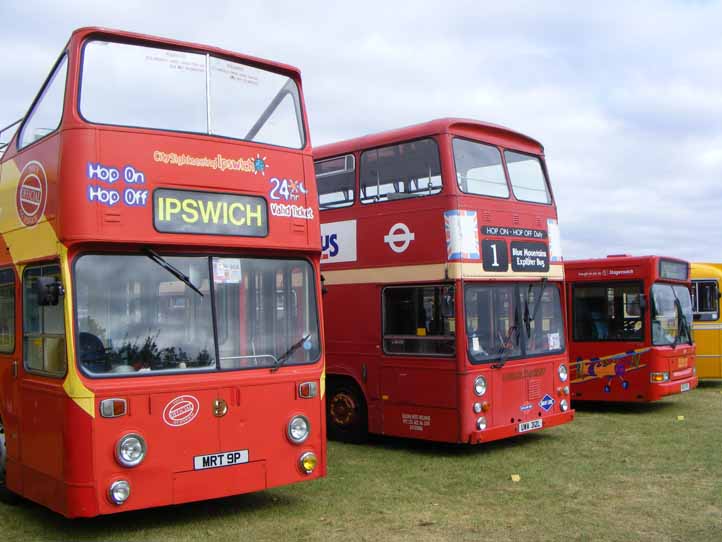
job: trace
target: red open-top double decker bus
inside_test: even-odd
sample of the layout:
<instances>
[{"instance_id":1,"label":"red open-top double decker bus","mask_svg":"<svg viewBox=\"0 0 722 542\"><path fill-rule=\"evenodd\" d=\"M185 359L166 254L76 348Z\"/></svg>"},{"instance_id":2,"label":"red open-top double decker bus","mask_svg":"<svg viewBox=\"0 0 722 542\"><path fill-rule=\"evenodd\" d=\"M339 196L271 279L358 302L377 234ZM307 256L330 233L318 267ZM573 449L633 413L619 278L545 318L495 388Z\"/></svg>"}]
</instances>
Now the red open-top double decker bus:
<instances>
[{"instance_id":1,"label":"red open-top double decker bus","mask_svg":"<svg viewBox=\"0 0 722 542\"><path fill-rule=\"evenodd\" d=\"M636 257L621 255L604 258L564 262L567 285L572 400L618 401L625 402L655 401L665 396L694 389L698 382L695 366L695 346L692 340L692 306L690 294L689 264L681 260L656 256Z\"/></svg>"},{"instance_id":2,"label":"red open-top double decker bus","mask_svg":"<svg viewBox=\"0 0 722 542\"><path fill-rule=\"evenodd\" d=\"M542 147L537 141L503 127L462 119L445 119L314 148L322 225L322 275L325 286L324 304L328 368L327 420L330 436L355 441L363 440L368 432L440 441L474 443L489 441L571 421L563 311L563 273L556 210L547 177Z\"/></svg>"},{"instance_id":3,"label":"red open-top double decker bus","mask_svg":"<svg viewBox=\"0 0 722 542\"><path fill-rule=\"evenodd\" d=\"M326 473L319 284L320 234L312 159L298 69L205 46L89 27L73 34L27 114L4 149L0 167L0 407L1 493L14 492L68 516L87 516L237 494L319 477Z\"/></svg>"}]
</instances>

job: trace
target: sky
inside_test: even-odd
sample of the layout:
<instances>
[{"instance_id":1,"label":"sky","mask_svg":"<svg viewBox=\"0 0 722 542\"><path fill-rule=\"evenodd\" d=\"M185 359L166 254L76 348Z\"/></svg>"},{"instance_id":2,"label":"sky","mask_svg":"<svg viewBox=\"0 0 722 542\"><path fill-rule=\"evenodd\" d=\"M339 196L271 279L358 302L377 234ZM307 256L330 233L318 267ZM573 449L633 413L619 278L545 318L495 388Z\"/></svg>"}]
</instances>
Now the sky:
<instances>
[{"instance_id":1,"label":"sky","mask_svg":"<svg viewBox=\"0 0 722 542\"><path fill-rule=\"evenodd\" d=\"M0 0L0 128L23 115L75 27L104 26L208 44L300 67L313 145L318 145L443 117L465 117L500 124L534 137L543 144L557 204L565 259L620 254L662 254L697 261L722 261L722 2L682 1L595 2L397 2L368 0L364 2L188 1L95 0L39 1Z\"/></svg>"}]
</instances>

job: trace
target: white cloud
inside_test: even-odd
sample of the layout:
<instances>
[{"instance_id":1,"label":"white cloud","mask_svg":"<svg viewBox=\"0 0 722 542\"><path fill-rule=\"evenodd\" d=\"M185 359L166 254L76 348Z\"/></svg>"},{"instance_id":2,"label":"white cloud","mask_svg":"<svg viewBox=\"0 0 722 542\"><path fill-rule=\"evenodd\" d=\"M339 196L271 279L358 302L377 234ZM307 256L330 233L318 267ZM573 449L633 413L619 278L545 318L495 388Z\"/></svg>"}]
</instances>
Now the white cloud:
<instances>
[{"instance_id":1,"label":"white cloud","mask_svg":"<svg viewBox=\"0 0 722 542\"><path fill-rule=\"evenodd\" d=\"M0 125L22 114L74 27L97 24L207 43L300 66L313 140L315 145L444 116L464 116L501 124L533 136L544 144L560 215L566 257L598 256L615 252L639 253L653 251L693 259L722 260L722 100L722 51L719 45L720 2L657 1L588 3L552 2L481 3L477 2L365 2L357 6L346 3L257 1L247 2L119 2L88 0L66 3L7 1L0 4L0 20L12 22L0 37L2 101Z\"/></svg>"}]
</instances>

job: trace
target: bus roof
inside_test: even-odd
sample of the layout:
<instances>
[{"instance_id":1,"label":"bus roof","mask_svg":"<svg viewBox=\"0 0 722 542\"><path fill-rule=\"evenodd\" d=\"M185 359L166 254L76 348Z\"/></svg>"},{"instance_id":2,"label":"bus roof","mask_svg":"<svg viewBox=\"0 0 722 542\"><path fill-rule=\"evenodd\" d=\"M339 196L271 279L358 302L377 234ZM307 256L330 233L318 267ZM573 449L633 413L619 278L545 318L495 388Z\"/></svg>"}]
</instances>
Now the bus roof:
<instances>
[{"instance_id":1,"label":"bus roof","mask_svg":"<svg viewBox=\"0 0 722 542\"><path fill-rule=\"evenodd\" d=\"M685 282L689 279L675 278L671 276L661 276L659 261L663 261L687 265L687 277L689 277L689 270L690 264L685 260L677 258L657 255L649 255L635 256L622 254L604 257L576 260L566 260L564 264L567 281L585 281L642 279L649 278Z\"/></svg>"},{"instance_id":2,"label":"bus roof","mask_svg":"<svg viewBox=\"0 0 722 542\"><path fill-rule=\"evenodd\" d=\"M709 263L693 262L691 265L691 275L693 279L722 279L722 263Z\"/></svg>"},{"instance_id":3,"label":"bus roof","mask_svg":"<svg viewBox=\"0 0 722 542\"><path fill-rule=\"evenodd\" d=\"M543 153L543 147L541 143L534 139L521 133L502 126L471 119L455 118L441 118L405 127L336 142L314 148L314 159L320 159L352 152L361 149L373 148L390 144L397 142L420 138L426 136L461 131L470 131L491 136L513 143L521 143L527 146L536 147L539 153Z\"/></svg>"},{"instance_id":4,"label":"bus roof","mask_svg":"<svg viewBox=\"0 0 722 542\"><path fill-rule=\"evenodd\" d=\"M129 40L147 41L165 45L175 48L199 50L231 58L239 59L249 63L273 68L279 71L290 72L297 76L301 73L299 69L290 65L243 54L220 48L191 42L182 41L156 36L102 27L83 27L75 30L72 34L70 40L76 39L81 40L93 35L100 35L120 37Z\"/></svg>"}]
</instances>

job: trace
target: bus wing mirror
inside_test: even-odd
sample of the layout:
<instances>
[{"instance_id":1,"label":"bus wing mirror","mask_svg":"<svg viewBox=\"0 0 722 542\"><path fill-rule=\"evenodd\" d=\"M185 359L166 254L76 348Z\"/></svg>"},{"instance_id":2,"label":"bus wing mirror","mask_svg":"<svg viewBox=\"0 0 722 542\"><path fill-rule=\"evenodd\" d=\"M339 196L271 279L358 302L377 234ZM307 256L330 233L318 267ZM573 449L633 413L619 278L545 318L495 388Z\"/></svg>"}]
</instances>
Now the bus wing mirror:
<instances>
[{"instance_id":1,"label":"bus wing mirror","mask_svg":"<svg viewBox=\"0 0 722 542\"><path fill-rule=\"evenodd\" d=\"M60 281L52 277L38 277L35 282L33 287L34 291L37 296L39 306L57 306L59 302L60 296L64 295L64 289Z\"/></svg>"}]
</instances>

